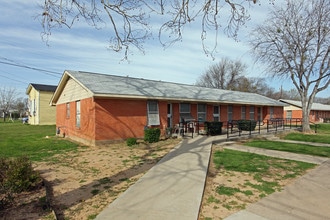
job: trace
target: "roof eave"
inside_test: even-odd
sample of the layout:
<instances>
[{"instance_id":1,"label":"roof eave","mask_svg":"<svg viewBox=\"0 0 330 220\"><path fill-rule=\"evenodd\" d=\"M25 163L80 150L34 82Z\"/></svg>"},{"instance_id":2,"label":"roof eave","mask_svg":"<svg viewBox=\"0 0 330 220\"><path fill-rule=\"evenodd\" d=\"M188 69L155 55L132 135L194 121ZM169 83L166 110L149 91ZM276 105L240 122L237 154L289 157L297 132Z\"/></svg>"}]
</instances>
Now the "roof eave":
<instances>
[{"instance_id":1,"label":"roof eave","mask_svg":"<svg viewBox=\"0 0 330 220\"><path fill-rule=\"evenodd\" d=\"M29 95L30 91L31 91L33 86L32 85L31 83L30 83L27 88L26 91L26 95Z\"/></svg>"},{"instance_id":2,"label":"roof eave","mask_svg":"<svg viewBox=\"0 0 330 220\"><path fill-rule=\"evenodd\" d=\"M263 103L243 102L235 102L227 101L215 100L195 99L179 98L171 97L151 96L144 96L132 95L108 94L100 93L98 94L94 94L93 97L98 98L113 98L132 99L151 100L161 100L168 101L187 102L192 102L209 103L213 103L215 104L219 103L226 104L234 104L247 105L266 106L282 106L286 105L279 102L278 104L274 103Z\"/></svg>"},{"instance_id":3,"label":"roof eave","mask_svg":"<svg viewBox=\"0 0 330 220\"><path fill-rule=\"evenodd\" d=\"M90 96L94 96L94 93L80 82L74 77L70 74L70 70L65 70L56 89L50 101L49 105L53 106L57 103L60 96L67 82L70 78L74 80L85 89L90 93L93 94Z\"/></svg>"},{"instance_id":4,"label":"roof eave","mask_svg":"<svg viewBox=\"0 0 330 220\"><path fill-rule=\"evenodd\" d=\"M64 87L66 83L69 78L69 77L65 70L64 72L55 91L52 97L51 97L49 105L52 106L56 105L57 102Z\"/></svg>"}]
</instances>

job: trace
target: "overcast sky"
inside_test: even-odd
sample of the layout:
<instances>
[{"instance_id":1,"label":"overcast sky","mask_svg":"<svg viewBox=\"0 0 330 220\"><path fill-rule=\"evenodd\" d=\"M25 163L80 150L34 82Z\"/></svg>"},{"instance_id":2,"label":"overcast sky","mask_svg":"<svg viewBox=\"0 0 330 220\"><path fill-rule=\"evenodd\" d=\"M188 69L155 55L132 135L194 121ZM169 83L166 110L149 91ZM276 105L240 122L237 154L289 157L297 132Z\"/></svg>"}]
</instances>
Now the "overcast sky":
<instances>
[{"instance_id":1,"label":"overcast sky","mask_svg":"<svg viewBox=\"0 0 330 220\"><path fill-rule=\"evenodd\" d=\"M200 34L200 25L195 25L185 28L183 35L183 40L164 50L156 38L145 43L145 55L134 50L134 54L129 56L129 62L120 62L124 54L114 52L108 49L109 33L106 26L100 30L96 30L81 23L72 29L62 28L53 32L49 39L49 45L42 41L41 36L42 28L37 16L42 11L38 6L43 0L26 1L18 0L2 0L0 11L0 87L15 88L21 97L25 97L25 91L29 83L57 85L64 70L77 70L125 76L190 84L194 84L198 78L209 66L218 62L224 57L228 57L234 60L239 59L248 66L246 77L265 77L264 70L260 65L256 65L249 51L249 47L247 43L249 33L254 25L263 21L270 6L268 0L261 1L262 5L255 5L249 9L251 20L246 26L240 29L238 42L221 33L218 39L218 45L214 60L210 57L205 55L202 48ZM284 89L289 90L291 85L288 81L276 79L271 86L277 90L283 85ZM318 96L329 97L329 89ZM280 0L274 1L279 4Z\"/></svg>"}]
</instances>

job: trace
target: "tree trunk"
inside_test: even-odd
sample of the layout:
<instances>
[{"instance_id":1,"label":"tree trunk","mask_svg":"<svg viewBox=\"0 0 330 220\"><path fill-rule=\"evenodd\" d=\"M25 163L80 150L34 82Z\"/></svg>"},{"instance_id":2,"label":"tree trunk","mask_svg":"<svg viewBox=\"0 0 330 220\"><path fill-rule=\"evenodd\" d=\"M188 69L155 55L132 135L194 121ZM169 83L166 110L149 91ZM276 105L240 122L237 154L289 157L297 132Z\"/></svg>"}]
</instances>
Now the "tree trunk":
<instances>
[{"instance_id":1,"label":"tree trunk","mask_svg":"<svg viewBox=\"0 0 330 220\"><path fill-rule=\"evenodd\" d=\"M302 118L303 116L302 121L303 121L302 124L302 132L305 133L310 133L311 131L309 121L309 117L311 106L309 103L308 101L307 103L307 99L306 97L302 97Z\"/></svg>"},{"instance_id":2,"label":"tree trunk","mask_svg":"<svg viewBox=\"0 0 330 220\"><path fill-rule=\"evenodd\" d=\"M307 111L303 111L303 117L302 132L305 133L310 133L311 131L309 123L309 113Z\"/></svg>"}]
</instances>

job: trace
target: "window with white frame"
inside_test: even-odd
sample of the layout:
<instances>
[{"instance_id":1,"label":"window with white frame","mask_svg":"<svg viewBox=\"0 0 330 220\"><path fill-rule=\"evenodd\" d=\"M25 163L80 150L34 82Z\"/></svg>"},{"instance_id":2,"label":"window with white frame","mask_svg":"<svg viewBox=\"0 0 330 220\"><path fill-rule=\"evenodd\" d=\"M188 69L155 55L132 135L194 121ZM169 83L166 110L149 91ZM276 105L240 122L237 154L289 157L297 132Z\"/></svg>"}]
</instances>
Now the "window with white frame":
<instances>
[{"instance_id":1,"label":"window with white frame","mask_svg":"<svg viewBox=\"0 0 330 220\"><path fill-rule=\"evenodd\" d=\"M234 120L233 119L233 107L234 106L230 105L228 107L228 121Z\"/></svg>"},{"instance_id":2,"label":"window with white frame","mask_svg":"<svg viewBox=\"0 0 330 220\"><path fill-rule=\"evenodd\" d=\"M203 122L206 121L206 104L198 104L197 109L198 120Z\"/></svg>"},{"instance_id":3,"label":"window with white frame","mask_svg":"<svg viewBox=\"0 0 330 220\"><path fill-rule=\"evenodd\" d=\"M76 127L79 128L80 128L81 122L81 108L80 101L76 101Z\"/></svg>"},{"instance_id":4,"label":"window with white frame","mask_svg":"<svg viewBox=\"0 0 330 220\"><path fill-rule=\"evenodd\" d=\"M190 103L180 103L179 109L180 113L180 120L187 120L192 119L191 112Z\"/></svg>"},{"instance_id":5,"label":"window with white frame","mask_svg":"<svg viewBox=\"0 0 330 220\"><path fill-rule=\"evenodd\" d=\"M213 121L217 122L220 121L220 106L213 106Z\"/></svg>"},{"instance_id":6,"label":"window with white frame","mask_svg":"<svg viewBox=\"0 0 330 220\"><path fill-rule=\"evenodd\" d=\"M180 103L180 113L190 113L190 104L188 103Z\"/></svg>"},{"instance_id":7,"label":"window with white frame","mask_svg":"<svg viewBox=\"0 0 330 220\"><path fill-rule=\"evenodd\" d=\"M241 109L241 119L246 119L246 106L242 106Z\"/></svg>"},{"instance_id":8,"label":"window with white frame","mask_svg":"<svg viewBox=\"0 0 330 220\"><path fill-rule=\"evenodd\" d=\"M160 125L159 113L158 102L156 101L149 101L147 102L148 116L148 125Z\"/></svg>"},{"instance_id":9,"label":"window with white frame","mask_svg":"<svg viewBox=\"0 0 330 220\"><path fill-rule=\"evenodd\" d=\"M32 116L35 109L34 110L35 106L34 108L34 102L35 104L34 100L29 100L29 115Z\"/></svg>"},{"instance_id":10,"label":"window with white frame","mask_svg":"<svg viewBox=\"0 0 330 220\"><path fill-rule=\"evenodd\" d=\"M31 101L31 106L30 115L32 116L36 116L36 100L34 99L32 100Z\"/></svg>"},{"instance_id":11,"label":"window with white frame","mask_svg":"<svg viewBox=\"0 0 330 220\"><path fill-rule=\"evenodd\" d=\"M250 106L249 117L250 120L254 120L255 118L255 107L254 106Z\"/></svg>"},{"instance_id":12,"label":"window with white frame","mask_svg":"<svg viewBox=\"0 0 330 220\"><path fill-rule=\"evenodd\" d=\"M70 118L70 103L66 103L66 118Z\"/></svg>"},{"instance_id":13,"label":"window with white frame","mask_svg":"<svg viewBox=\"0 0 330 220\"><path fill-rule=\"evenodd\" d=\"M287 110L287 112L286 117L290 119L292 118L292 110Z\"/></svg>"}]
</instances>

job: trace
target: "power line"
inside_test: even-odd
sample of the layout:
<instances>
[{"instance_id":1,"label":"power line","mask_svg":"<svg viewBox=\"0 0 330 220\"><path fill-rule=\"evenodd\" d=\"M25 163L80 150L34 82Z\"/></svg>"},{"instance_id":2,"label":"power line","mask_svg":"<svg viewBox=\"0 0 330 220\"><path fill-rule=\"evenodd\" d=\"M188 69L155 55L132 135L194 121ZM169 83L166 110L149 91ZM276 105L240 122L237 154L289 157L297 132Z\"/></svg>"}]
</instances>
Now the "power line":
<instances>
[{"instance_id":1,"label":"power line","mask_svg":"<svg viewBox=\"0 0 330 220\"><path fill-rule=\"evenodd\" d=\"M10 80L11 80L25 84L27 83L16 79L12 79L12 78L6 76L0 75L0 77L6 78Z\"/></svg>"},{"instance_id":2,"label":"power line","mask_svg":"<svg viewBox=\"0 0 330 220\"><path fill-rule=\"evenodd\" d=\"M14 63L10 63L14 61L9 62L1 61L0 61L1 64L9 65L18 67L27 69L39 71L43 72L48 75L55 77L59 77L57 75L62 75L62 74L57 72L43 69L29 66L21 64ZM3 59L8 60L8 59L1 57L1 59ZM56 75L54 75L55 73Z\"/></svg>"}]
</instances>

